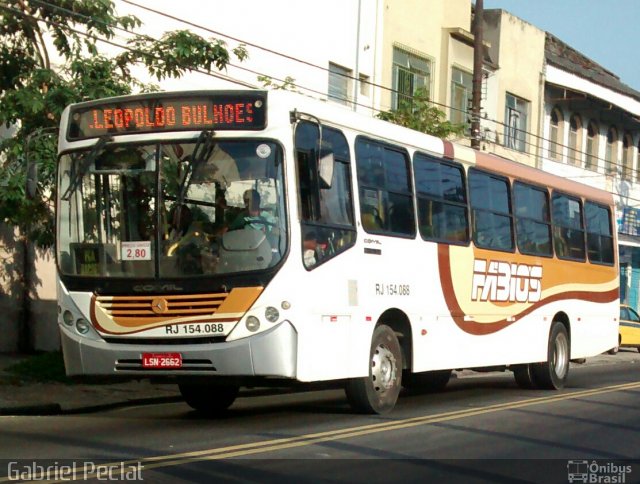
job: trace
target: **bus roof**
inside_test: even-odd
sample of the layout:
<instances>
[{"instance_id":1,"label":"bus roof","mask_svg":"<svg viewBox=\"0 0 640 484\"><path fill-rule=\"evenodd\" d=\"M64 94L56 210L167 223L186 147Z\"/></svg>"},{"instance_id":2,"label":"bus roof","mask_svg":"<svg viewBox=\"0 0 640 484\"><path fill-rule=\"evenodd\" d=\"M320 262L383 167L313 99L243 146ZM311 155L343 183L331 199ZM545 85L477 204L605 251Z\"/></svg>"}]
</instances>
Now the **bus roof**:
<instances>
[{"instance_id":1,"label":"bus roof","mask_svg":"<svg viewBox=\"0 0 640 484\"><path fill-rule=\"evenodd\" d=\"M506 159L497 155L471 149L467 146L451 142L363 114L355 112L347 107L312 98L303 94L284 91L247 90L202 90L149 93L121 96L90 101L70 105L63 114L63 122L69 122L69 110L76 110L101 105L111 105L139 100L178 98L183 97L232 96L250 92L268 99L268 119L289 119L290 113L295 110L319 119L328 125L346 129L354 129L365 135L373 137L395 144L399 144L411 149L426 152L439 157L448 158L462 163L468 166L474 166L508 176L594 200L607 205L613 205L613 195L609 192L596 188L549 173L527 165ZM61 140L65 133L61 132Z\"/></svg>"}]
</instances>

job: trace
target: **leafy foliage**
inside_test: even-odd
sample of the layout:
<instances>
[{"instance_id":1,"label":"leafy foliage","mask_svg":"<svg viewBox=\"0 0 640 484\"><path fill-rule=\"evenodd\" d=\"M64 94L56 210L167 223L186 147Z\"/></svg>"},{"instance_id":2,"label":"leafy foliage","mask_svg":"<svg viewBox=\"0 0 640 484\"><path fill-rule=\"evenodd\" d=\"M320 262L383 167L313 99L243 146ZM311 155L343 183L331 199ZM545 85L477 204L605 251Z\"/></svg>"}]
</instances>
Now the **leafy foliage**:
<instances>
[{"instance_id":1,"label":"leafy foliage","mask_svg":"<svg viewBox=\"0 0 640 484\"><path fill-rule=\"evenodd\" d=\"M262 83L263 87L270 89L277 90L284 90L288 91L297 92L296 80L290 76L286 76L281 84L274 82L272 78L268 76L262 75L257 76L258 81Z\"/></svg>"},{"instance_id":2,"label":"leafy foliage","mask_svg":"<svg viewBox=\"0 0 640 484\"><path fill-rule=\"evenodd\" d=\"M432 105L424 88L421 88L416 90L411 100L404 99L400 100L398 109L379 113L377 117L390 122L441 138L446 138L452 135L462 136L466 128L464 124L454 124L447 120L444 112Z\"/></svg>"},{"instance_id":3,"label":"leafy foliage","mask_svg":"<svg viewBox=\"0 0 640 484\"><path fill-rule=\"evenodd\" d=\"M132 33L141 27L141 21L133 16L117 16L112 0L4 0L0 5L0 128L8 129L9 137L0 140L0 221L19 228L21 233L42 248L50 247L54 243L53 206L55 183L57 128L65 105L83 100L127 94L136 91L158 90L157 86L141 83L131 76L131 66L141 64L159 80L169 77L179 77L192 70L207 72L224 69L231 60L232 54L241 61L247 57L247 50L241 45L229 52L224 42L216 39L206 39L187 31L168 32L159 40ZM129 32L128 49L111 59L100 54L100 39L114 39L117 30ZM38 167L37 197L29 198L25 191L27 158Z\"/></svg>"}]
</instances>

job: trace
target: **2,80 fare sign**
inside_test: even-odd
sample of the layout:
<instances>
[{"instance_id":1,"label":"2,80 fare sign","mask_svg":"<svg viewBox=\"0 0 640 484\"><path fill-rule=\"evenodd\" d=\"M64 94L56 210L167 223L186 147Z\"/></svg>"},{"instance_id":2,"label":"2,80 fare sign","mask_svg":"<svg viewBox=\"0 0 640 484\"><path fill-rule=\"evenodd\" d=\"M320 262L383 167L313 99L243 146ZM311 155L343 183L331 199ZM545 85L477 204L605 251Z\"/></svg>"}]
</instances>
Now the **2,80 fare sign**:
<instances>
[{"instance_id":1,"label":"2,80 fare sign","mask_svg":"<svg viewBox=\"0 0 640 484\"><path fill-rule=\"evenodd\" d=\"M121 247L121 260L126 261L130 261L151 260L151 241L131 241L129 242L122 242Z\"/></svg>"}]
</instances>

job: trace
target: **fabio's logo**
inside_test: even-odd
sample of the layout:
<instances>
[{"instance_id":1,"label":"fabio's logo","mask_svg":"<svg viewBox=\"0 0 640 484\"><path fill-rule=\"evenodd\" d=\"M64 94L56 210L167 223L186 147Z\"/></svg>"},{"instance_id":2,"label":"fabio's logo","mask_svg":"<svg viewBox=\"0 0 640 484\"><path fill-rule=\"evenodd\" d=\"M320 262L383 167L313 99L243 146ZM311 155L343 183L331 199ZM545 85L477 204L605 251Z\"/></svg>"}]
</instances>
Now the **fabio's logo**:
<instances>
[{"instance_id":1,"label":"fabio's logo","mask_svg":"<svg viewBox=\"0 0 640 484\"><path fill-rule=\"evenodd\" d=\"M502 261L493 261L481 259L474 259L474 266L471 299L475 301L508 302L535 302L540 301L542 289L541 285L542 273L542 266L513 263Z\"/></svg>"}]
</instances>

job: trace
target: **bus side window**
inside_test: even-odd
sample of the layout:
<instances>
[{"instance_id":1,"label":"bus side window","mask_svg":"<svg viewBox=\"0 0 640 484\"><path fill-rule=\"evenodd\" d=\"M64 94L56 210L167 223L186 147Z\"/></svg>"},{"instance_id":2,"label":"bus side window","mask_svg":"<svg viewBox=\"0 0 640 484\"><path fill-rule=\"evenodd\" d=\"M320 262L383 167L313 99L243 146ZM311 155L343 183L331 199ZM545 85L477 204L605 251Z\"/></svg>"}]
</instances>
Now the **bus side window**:
<instances>
[{"instance_id":1,"label":"bus side window","mask_svg":"<svg viewBox=\"0 0 640 484\"><path fill-rule=\"evenodd\" d=\"M589 201L588 200L585 204L585 217L587 237L587 246L589 261L597 263L610 264L614 263L613 235L612 230L612 219L611 214L608 208Z\"/></svg>"},{"instance_id":2,"label":"bus side window","mask_svg":"<svg viewBox=\"0 0 640 484\"><path fill-rule=\"evenodd\" d=\"M318 151L320 147L320 130L317 124L300 120L296 126L295 139L298 170L299 199L302 239L302 262L309 271L354 245L355 239L349 146L342 132L326 126L322 126L321 154L333 153L334 161L331 183L319 183Z\"/></svg>"},{"instance_id":3,"label":"bus side window","mask_svg":"<svg viewBox=\"0 0 640 484\"><path fill-rule=\"evenodd\" d=\"M356 141L356 161L360 199L360 212L362 227L368 232L395 236L414 237L416 229L409 159L405 150L388 144L360 137Z\"/></svg>"},{"instance_id":4,"label":"bus side window","mask_svg":"<svg viewBox=\"0 0 640 484\"><path fill-rule=\"evenodd\" d=\"M584 261L586 256L585 249L585 233L583 221L583 216L582 201L578 198L554 192L552 199L552 219L554 238L554 243L557 256L564 259Z\"/></svg>"},{"instance_id":5,"label":"bus side window","mask_svg":"<svg viewBox=\"0 0 640 484\"><path fill-rule=\"evenodd\" d=\"M468 242L468 213L464 175L462 167L454 163L436 158L432 156L420 153L416 153L414 157L414 172L418 206L418 217L420 221L420 233L423 239L463 244Z\"/></svg>"},{"instance_id":6,"label":"bus side window","mask_svg":"<svg viewBox=\"0 0 640 484\"><path fill-rule=\"evenodd\" d=\"M478 247L506 251L514 251L514 244L512 214L510 200L510 187L508 179L497 175L475 169L471 169L469 173L469 182L471 202L474 224L474 241Z\"/></svg>"},{"instance_id":7,"label":"bus side window","mask_svg":"<svg viewBox=\"0 0 640 484\"><path fill-rule=\"evenodd\" d=\"M514 209L516 224L516 236L518 248L523 254L552 256L551 244L551 223L549 211L549 197L546 189L518 181L513 183ZM554 237L558 238L561 234L554 232ZM559 241L558 248L563 244Z\"/></svg>"}]
</instances>

